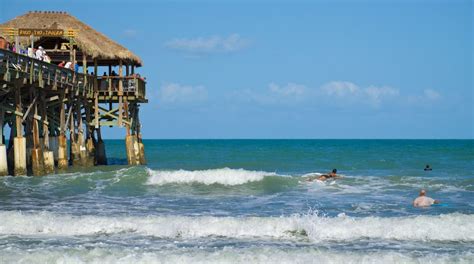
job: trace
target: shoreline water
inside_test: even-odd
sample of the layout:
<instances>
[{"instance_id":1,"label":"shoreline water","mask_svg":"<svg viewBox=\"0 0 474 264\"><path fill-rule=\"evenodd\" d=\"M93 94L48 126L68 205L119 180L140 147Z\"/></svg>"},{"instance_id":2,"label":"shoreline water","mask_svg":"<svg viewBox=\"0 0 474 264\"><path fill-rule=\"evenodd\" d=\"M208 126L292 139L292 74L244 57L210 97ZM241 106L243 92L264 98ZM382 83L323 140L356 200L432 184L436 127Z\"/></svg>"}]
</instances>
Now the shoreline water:
<instances>
[{"instance_id":1,"label":"shoreline water","mask_svg":"<svg viewBox=\"0 0 474 264\"><path fill-rule=\"evenodd\" d=\"M98 263L187 263L192 262L223 263L296 263L373 263L382 261L386 263L469 263L474 261L473 233L474 155L472 140L460 141L280 141L276 140L260 141L172 141L159 140L147 142L148 166L129 167L123 164L122 142L106 141L106 148L117 164L41 177L0 177L0 262L11 263L21 261L31 263L57 262ZM421 188L427 188L429 196L442 200L447 206L427 208L412 208L411 203ZM336 166L345 178L334 181L310 183L303 181L310 174L324 173ZM432 165L433 172L422 171L426 162Z\"/></svg>"}]
</instances>

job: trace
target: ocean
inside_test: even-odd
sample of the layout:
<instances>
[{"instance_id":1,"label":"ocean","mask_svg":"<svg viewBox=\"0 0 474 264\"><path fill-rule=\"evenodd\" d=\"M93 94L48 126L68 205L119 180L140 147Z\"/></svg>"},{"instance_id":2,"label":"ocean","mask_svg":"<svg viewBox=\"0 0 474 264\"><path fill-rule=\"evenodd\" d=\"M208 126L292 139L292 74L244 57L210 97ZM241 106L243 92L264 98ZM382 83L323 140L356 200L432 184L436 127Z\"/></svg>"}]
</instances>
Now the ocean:
<instances>
[{"instance_id":1,"label":"ocean","mask_svg":"<svg viewBox=\"0 0 474 264\"><path fill-rule=\"evenodd\" d=\"M65 173L41 177L0 177L0 263L474 263L474 140L144 140L148 166L126 167L124 141L108 139L106 146L110 165L84 169L72 168ZM414 208L411 203L423 187L429 196L442 201L440 205L427 208ZM344 178L323 182L306 182L306 177L329 172L335 167ZM432 171L423 171L426 164L431 164Z\"/></svg>"}]
</instances>

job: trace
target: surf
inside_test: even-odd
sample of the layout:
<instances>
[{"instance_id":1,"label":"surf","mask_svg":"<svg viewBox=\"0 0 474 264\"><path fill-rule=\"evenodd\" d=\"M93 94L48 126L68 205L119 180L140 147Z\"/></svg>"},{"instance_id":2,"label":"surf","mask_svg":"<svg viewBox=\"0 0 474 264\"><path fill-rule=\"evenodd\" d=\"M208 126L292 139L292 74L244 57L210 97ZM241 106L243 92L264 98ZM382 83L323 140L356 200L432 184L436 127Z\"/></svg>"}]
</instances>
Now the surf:
<instances>
[{"instance_id":1,"label":"surf","mask_svg":"<svg viewBox=\"0 0 474 264\"><path fill-rule=\"evenodd\" d=\"M225 237L237 239L282 239L294 241L304 239L314 243L328 241L351 241L366 239L409 241L441 241L474 242L474 215L469 215L456 213L436 216L382 217L351 217L343 215L336 217L325 217L314 214L273 217L226 217L204 216L100 216L86 215L82 216L66 215L48 212L32 213L27 213L16 211L0 211L0 235L11 236L56 237L110 235L115 234L149 236L163 238L184 238L189 239L211 237Z\"/></svg>"},{"instance_id":2,"label":"surf","mask_svg":"<svg viewBox=\"0 0 474 264\"><path fill-rule=\"evenodd\" d=\"M285 177L274 172L258 171L254 171L242 169L221 168L219 169L195 170L194 171L188 170L158 170L146 169L149 176L147 183L149 185L182 184L188 184L195 183L207 185L219 184L229 186L241 185L246 183L262 181L266 177Z\"/></svg>"},{"instance_id":3,"label":"surf","mask_svg":"<svg viewBox=\"0 0 474 264\"><path fill-rule=\"evenodd\" d=\"M8 263L110 263L228 263L355 263L471 263L474 259L472 253L462 253L451 255L440 253L431 253L421 256L405 252L391 251L367 252L327 250L316 248L298 248L284 249L275 247L263 246L247 248L241 248L227 247L218 249L212 248L182 248L171 247L152 250L146 250L138 248L124 248L84 247L80 246L67 249L53 248L26 250L11 249L0 253L0 259Z\"/></svg>"}]
</instances>

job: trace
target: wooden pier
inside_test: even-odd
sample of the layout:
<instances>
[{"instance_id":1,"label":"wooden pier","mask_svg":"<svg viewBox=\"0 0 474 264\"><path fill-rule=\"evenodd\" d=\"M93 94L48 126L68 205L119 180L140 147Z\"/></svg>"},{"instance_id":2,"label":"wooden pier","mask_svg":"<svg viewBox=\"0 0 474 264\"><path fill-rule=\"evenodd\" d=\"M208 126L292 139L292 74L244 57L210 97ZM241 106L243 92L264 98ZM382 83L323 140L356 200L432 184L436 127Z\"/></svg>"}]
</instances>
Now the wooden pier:
<instances>
[{"instance_id":1,"label":"wooden pier","mask_svg":"<svg viewBox=\"0 0 474 264\"><path fill-rule=\"evenodd\" d=\"M66 13L62 12L31 12L0 25L2 29L0 36L15 49L0 48L0 175L43 175L66 169L70 166L90 166L107 164L105 148L101 133L101 126L113 126L125 128L125 140L128 165L140 165L146 163L139 116L140 104L147 103L146 95L145 80L134 71L143 64L138 57L123 47ZM42 61L30 53L35 49L45 50L50 62ZM65 68L60 62L69 61L77 69ZM109 72L104 76L98 76L99 70L104 68ZM4 128L10 126L10 135L4 135ZM8 146L5 146L5 136L9 136ZM118 67L117 75L112 69ZM29 47L30 54L24 54Z\"/></svg>"}]
</instances>

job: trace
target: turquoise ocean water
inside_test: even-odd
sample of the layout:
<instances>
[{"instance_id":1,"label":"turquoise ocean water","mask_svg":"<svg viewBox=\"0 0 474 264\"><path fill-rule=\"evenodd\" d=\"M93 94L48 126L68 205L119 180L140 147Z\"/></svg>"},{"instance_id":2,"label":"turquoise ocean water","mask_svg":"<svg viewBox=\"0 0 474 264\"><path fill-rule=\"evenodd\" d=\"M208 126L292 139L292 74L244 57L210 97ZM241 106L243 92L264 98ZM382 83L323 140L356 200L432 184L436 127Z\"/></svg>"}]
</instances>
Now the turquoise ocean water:
<instances>
[{"instance_id":1,"label":"turquoise ocean water","mask_svg":"<svg viewBox=\"0 0 474 264\"><path fill-rule=\"evenodd\" d=\"M40 177L0 177L0 263L457 263L474 263L474 140L144 140L148 166L126 167L124 141L108 140L106 144L110 165L81 170L72 169L66 173ZM412 207L411 203L421 188L425 188L429 196L442 201L442 205L421 209ZM334 181L307 183L305 177L327 172L335 168L345 177ZM429 163L434 170L426 172L422 169Z\"/></svg>"}]
</instances>

